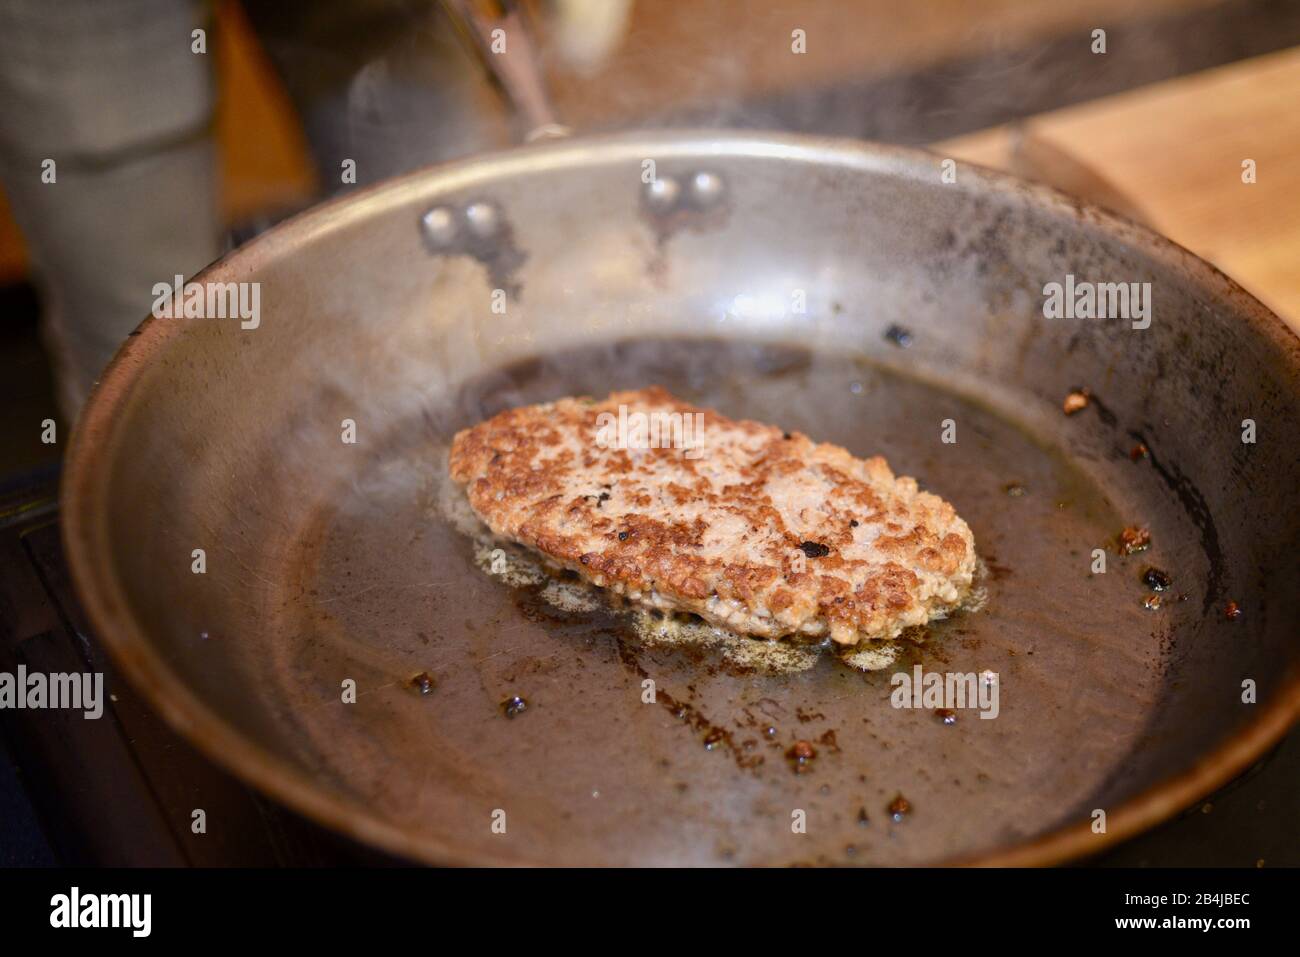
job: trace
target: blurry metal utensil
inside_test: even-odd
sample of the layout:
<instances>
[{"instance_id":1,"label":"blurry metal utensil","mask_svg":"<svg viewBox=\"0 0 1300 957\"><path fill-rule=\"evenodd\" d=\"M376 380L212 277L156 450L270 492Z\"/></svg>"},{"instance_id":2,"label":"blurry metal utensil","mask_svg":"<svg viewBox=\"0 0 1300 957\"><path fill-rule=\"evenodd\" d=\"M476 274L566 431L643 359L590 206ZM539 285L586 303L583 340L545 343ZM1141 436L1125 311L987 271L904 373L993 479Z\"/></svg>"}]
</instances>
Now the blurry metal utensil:
<instances>
[{"instance_id":1,"label":"blurry metal utensil","mask_svg":"<svg viewBox=\"0 0 1300 957\"><path fill-rule=\"evenodd\" d=\"M460 34L466 37L504 93L524 126L523 140L529 142L568 135L569 129L558 122L547 92L535 43L522 5L511 0L442 0Z\"/></svg>"}]
</instances>

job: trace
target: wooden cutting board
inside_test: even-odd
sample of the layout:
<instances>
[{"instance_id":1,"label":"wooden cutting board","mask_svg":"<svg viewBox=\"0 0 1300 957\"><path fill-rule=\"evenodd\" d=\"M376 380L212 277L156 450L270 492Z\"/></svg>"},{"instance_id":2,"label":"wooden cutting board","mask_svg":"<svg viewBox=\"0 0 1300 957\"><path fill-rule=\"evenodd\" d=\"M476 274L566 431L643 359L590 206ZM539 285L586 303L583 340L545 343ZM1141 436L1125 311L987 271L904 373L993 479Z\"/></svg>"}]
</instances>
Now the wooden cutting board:
<instances>
[{"instance_id":1,"label":"wooden cutting board","mask_svg":"<svg viewBox=\"0 0 1300 957\"><path fill-rule=\"evenodd\" d=\"M934 145L939 154L1010 171L1049 184L1142 221L1220 267L1300 331L1300 48L1294 48L1038 116L1011 127L1000 127ZM1256 183L1243 183L1243 161L1255 161Z\"/></svg>"}]
</instances>

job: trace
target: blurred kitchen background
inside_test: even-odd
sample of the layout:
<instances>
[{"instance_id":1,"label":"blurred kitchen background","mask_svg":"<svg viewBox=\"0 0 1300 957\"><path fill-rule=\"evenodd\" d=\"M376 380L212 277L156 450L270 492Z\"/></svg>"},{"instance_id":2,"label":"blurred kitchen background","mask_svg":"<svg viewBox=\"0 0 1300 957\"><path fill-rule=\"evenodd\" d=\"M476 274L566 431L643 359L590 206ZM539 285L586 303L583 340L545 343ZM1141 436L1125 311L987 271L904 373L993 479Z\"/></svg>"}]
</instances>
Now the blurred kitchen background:
<instances>
[{"instance_id":1,"label":"blurred kitchen background","mask_svg":"<svg viewBox=\"0 0 1300 957\"><path fill-rule=\"evenodd\" d=\"M533 0L525 5L537 35L557 114L579 133L649 125L719 125L792 130L939 146L946 154L1008 168L1074 191L1153 225L1216 262L1284 314L1293 312L1300 282L1294 263L1300 171L1292 158L1300 141L1300 53L1263 56L1300 45L1299 0L627 0ZM220 0L196 5L195 27L205 27L215 86L219 213L227 247L325 195L454 156L510 145L517 133L506 106L435 0ZM38 422L59 412L37 323L44 286L0 185L0 441L0 490L57 460L58 447L41 443ZM1252 195L1237 190L1241 157L1255 158L1264 169ZM130 0L96 4L107 35ZM805 31L807 53L791 55L792 30ZM356 160L356 185L341 182L340 163ZM0 17L21 15L21 1L0 0ZM1106 53L1093 53L1096 29L1105 30ZM151 299L142 288L139 315L144 317Z\"/></svg>"}]
</instances>

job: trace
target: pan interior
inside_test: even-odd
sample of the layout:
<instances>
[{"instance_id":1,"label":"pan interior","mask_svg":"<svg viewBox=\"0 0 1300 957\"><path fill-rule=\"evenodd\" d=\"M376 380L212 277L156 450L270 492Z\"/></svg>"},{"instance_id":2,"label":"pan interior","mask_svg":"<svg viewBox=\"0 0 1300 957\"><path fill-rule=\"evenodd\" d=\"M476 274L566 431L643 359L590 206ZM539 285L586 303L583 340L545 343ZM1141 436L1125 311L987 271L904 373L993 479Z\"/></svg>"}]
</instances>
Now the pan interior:
<instances>
[{"instance_id":1,"label":"pan interior","mask_svg":"<svg viewBox=\"0 0 1300 957\"><path fill-rule=\"evenodd\" d=\"M1133 462L1086 470L1075 464L1061 435L1037 435L977 402L854 357L755 342L643 338L549 354L477 376L441 402L391 424L295 516L266 580L271 588L259 706L272 710L296 762L372 813L474 858L565 863L921 863L980 853L1080 820L1153 782L1158 762L1133 771L1177 679L1175 630L1219 628L1202 617L1203 584L1178 573L1193 564L1160 543L1196 541L1187 517L1150 487L1122 478ZM986 606L937 623L890 668L864 675L825 656L805 672L776 674L738 664L709 649L646 645L619 613L555 608L537 586L514 587L484 573L473 542L450 522L443 507L445 450L455 431L512 405L652 384L732 416L762 420L886 460L953 504L971 527L985 567ZM997 718L962 709L949 724L934 710L893 707L891 677L926 672L1000 676ZM1152 525L1155 544L1141 555L1117 555L1115 534L1131 523ZM1149 565L1167 569L1175 580L1157 611L1146 608L1142 573ZM802 740L817 754L800 768L787 755ZM501 705L517 695L527 708L510 718ZM1107 573L1091 571L1097 548L1106 549ZM946 421L956 424L956 442L943 442Z\"/></svg>"},{"instance_id":2,"label":"pan interior","mask_svg":"<svg viewBox=\"0 0 1300 957\"><path fill-rule=\"evenodd\" d=\"M937 156L858 144L710 131L563 142L431 170L305 214L207 270L208 281L261 283L260 323L152 321L121 354L78 427L65 484L68 555L93 622L155 704L197 743L299 810L425 861L616 863L932 862L999 850L1066 824L1085 840L1095 816L1194 768L1211 777L1238 763L1210 753L1289 704L1296 665L1296 432L1300 425L1300 353L1272 318L1226 279L1145 233L1041 191L970 168L940 188ZM658 383L690 400L874 454L951 501L971 526L988 571L986 608L942 623L895 670L860 676L830 660L792 676L747 673L707 655L638 646L623 619L594 611L563 612L478 570L474 544L443 519L439 458L453 432L511 404ZM891 708L890 675L919 663L930 673L999 673L999 718ZM1150 284L1157 311L1146 329L1126 320L1048 319L1043 295L1067 278ZM472 248L432 246L422 218L437 205L464 212L483 201L499 210L497 239ZM720 203L656 214L644 191L645 160L685 184L707 170L724 180ZM1114 553L1114 535L1129 524L1151 528L1151 550L1126 558ZM1109 835L1166 812L1175 791L1151 792ZM1159 610L1142 608L1147 564L1171 575ZM784 756L797 740L817 749L809 771L797 776ZM1061 399L1080 386L1092 392L1087 409L1066 418ZM515 694L530 706L511 720L498 705ZM899 794L911 810L897 822L886 811ZM422 671L432 678L427 696L409 684ZM956 444L942 443L945 419L955 423Z\"/></svg>"}]
</instances>

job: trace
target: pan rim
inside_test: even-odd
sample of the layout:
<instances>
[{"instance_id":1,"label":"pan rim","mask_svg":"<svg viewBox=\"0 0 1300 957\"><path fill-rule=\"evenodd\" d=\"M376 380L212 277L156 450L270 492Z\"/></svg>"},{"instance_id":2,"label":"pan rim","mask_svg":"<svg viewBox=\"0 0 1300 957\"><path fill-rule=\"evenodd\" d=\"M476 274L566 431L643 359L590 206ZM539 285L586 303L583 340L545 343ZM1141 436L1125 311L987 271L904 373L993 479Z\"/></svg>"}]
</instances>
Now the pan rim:
<instances>
[{"instance_id":1,"label":"pan rim","mask_svg":"<svg viewBox=\"0 0 1300 957\"><path fill-rule=\"evenodd\" d=\"M182 737L225 770L319 824L398 857L445 865L543 865L547 862L499 853L466 855L444 841L428 835L413 836L342 795L320 787L312 777L237 730L199 700L162 659L138 626L112 564L92 558L106 553L108 501L95 469L98 451L112 444L120 419L117 414L131 396L142 369L183 327L149 317L131 334L102 375L71 434L60 487L62 542L77 595L95 632L129 681ZM941 158L926 150L841 138L745 131L666 130L653 132L617 133L537 144L428 167L327 201L295 215L201 270L194 281L217 281L228 272L256 267L305 241L381 209L406 204L413 195L434 195L519 172L640 158L770 157L824 163L918 179L932 167L937 175ZM1190 766L1132 796L1109 812L1106 833L1094 834L1087 820L1054 828L1017 844L933 862L943 866L1043 866L1089 857L1166 820L1240 774L1281 738L1300 715L1300 669L1293 668L1269 703L1234 734L1200 755ZM1300 337L1266 306L1221 271L1183 247L1145 227L1041 185L972 164L960 164L974 174L960 177L962 190L976 189L1028 204L1102 232L1196 278L1223 299L1233 301L1250 327L1300 368Z\"/></svg>"}]
</instances>

